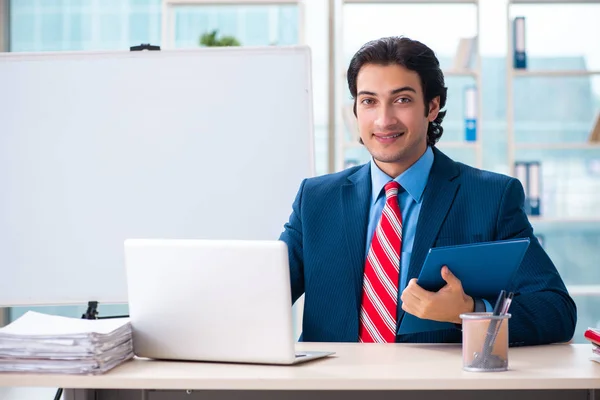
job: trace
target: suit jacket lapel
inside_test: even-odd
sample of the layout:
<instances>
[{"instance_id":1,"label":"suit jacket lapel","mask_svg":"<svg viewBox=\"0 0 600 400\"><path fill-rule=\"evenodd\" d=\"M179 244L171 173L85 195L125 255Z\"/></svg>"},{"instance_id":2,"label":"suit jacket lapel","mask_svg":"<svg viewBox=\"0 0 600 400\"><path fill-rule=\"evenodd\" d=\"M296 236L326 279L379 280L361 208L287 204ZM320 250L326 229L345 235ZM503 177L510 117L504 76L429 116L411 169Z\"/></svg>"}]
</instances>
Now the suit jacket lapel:
<instances>
[{"instance_id":1,"label":"suit jacket lapel","mask_svg":"<svg viewBox=\"0 0 600 400\"><path fill-rule=\"evenodd\" d=\"M407 281L418 276L427 253L433 244L454 200L455 196L460 185L456 178L459 174L459 170L454 161L453 161L434 147L434 160L423 196L423 203L419 215L409 268Z\"/></svg>"},{"instance_id":2,"label":"suit jacket lapel","mask_svg":"<svg viewBox=\"0 0 600 400\"><path fill-rule=\"evenodd\" d=\"M348 177L348 182L342 186L341 195L341 201L343 212L344 222L340 229L344 231L350 263L349 268L355 282L355 290L357 310L357 319L361 301L362 287L364 268L366 235L368 223L368 216L370 207L371 191L370 164L366 164L354 174Z\"/></svg>"}]
</instances>

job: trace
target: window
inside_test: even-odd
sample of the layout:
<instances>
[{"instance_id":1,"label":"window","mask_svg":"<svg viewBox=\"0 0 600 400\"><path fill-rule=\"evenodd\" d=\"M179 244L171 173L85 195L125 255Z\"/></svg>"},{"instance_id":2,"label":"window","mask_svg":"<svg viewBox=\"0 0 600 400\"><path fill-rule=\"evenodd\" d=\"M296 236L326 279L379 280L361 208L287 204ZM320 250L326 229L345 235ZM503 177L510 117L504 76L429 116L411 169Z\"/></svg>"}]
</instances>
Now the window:
<instances>
[{"instance_id":1,"label":"window","mask_svg":"<svg viewBox=\"0 0 600 400\"><path fill-rule=\"evenodd\" d=\"M161 31L161 0L113 1L95 0L12 0L10 10L10 50L18 52L97 50L122 50L141 43L160 43Z\"/></svg>"}]
</instances>

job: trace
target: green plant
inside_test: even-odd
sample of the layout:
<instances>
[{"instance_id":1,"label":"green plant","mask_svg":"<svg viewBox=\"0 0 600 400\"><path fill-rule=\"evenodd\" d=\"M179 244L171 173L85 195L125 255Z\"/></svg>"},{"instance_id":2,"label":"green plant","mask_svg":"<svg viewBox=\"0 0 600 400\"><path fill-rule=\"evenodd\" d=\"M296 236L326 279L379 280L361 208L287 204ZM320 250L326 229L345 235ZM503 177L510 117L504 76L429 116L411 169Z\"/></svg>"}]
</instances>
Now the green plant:
<instances>
[{"instance_id":1,"label":"green plant","mask_svg":"<svg viewBox=\"0 0 600 400\"><path fill-rule=\"evenodd\" d=\"M212 31L201 35L200 40L200 46L210 47L233 46L241 46L240 42L233 36L222 36L221 38L217 38L218 30L214 30Z\"/></svg>"}]
</instances>

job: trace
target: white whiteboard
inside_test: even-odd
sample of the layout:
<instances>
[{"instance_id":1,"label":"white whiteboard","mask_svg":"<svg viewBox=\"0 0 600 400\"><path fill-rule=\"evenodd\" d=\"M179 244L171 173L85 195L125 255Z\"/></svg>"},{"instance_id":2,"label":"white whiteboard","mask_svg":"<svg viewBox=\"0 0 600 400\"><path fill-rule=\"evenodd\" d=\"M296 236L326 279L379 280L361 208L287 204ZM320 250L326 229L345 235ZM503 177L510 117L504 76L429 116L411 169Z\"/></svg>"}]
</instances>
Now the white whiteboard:
<instances>
[{"instance_id":1,"label":"white whiteboard","mask_svg":"<svg viewBox=\"0 0 600 400\"><path fill-rule=\"evenodd\" d=\"M303 46L259 48L219 48L177 51L86 53L9 54L0 56L0 306L54 304L80 304L94 299L103 303L127 303L122 241L129 238L277 239L291 212L291 206L302 179L314 175L313 122L309 48Z\"/></svg>"}]
</instances>

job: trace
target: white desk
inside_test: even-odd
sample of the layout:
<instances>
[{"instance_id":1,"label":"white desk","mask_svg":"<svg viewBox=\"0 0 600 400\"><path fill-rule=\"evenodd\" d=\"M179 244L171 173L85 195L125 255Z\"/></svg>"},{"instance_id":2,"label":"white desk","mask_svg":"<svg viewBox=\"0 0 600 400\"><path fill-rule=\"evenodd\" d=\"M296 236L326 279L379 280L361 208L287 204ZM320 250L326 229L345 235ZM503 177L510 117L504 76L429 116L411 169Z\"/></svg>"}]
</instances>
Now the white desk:
<instances>
[{"instance_id":1,"label":"white desk","mask_svg":"<svg viewBox=\"0 0 600 400\"><path fill-rule=\"evenodd\" d=\"M593 398L595 389L600 388L600 364L590 361L592 350L591 345L555 345L509 349L509 371L497 373L470 373L462 370L461 348L457 345L441 345L393 344L389 345L361 344L302 343L297 346L301 350L330 350L338 352L335 356L294 366L272 366L183 362L167 362L135 359L101 376L70 376L31 374L0 374L0 386L64 387L74 389L126 389L130 390L66 391L70 399L89 399L94 393L100 399L169 399L218 398L223 399L306 398L375 399L433 398L440 396L446 399L480 398L485 390L486 399L505 398L583 399Z\"/></svg>"}]
</instances>

